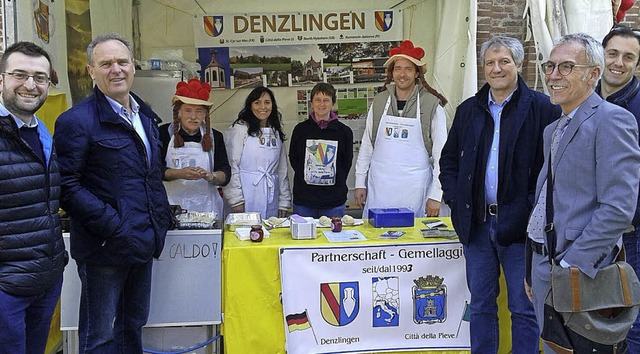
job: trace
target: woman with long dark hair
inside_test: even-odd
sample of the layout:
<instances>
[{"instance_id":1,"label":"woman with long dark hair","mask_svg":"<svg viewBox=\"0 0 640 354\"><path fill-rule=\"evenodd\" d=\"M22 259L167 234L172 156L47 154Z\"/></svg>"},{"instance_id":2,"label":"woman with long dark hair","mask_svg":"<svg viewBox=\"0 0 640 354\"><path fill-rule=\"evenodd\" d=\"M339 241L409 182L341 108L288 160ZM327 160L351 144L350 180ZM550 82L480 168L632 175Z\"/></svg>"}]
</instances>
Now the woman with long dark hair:
<instances>
[{"instance_id":1,"label":"woman with long dark hair","mask_svg":"<svg viewBox=\"0 0 640 354\"><path fill-rule=\"evenodd\" d=\"M285 135L282 129L281 116L279 112L273 92L265 87L258 87L251 91L246 100L243 108L238 115L237 120L224 132L224 138L228 153L228 157L231 167L231 179L229 183L224 189L224 195L233 212L260 212L263 219L275 216L284 217L291 205L291 194L289 186L287 158L284 143Z\"/></svg>"}]
</instances>

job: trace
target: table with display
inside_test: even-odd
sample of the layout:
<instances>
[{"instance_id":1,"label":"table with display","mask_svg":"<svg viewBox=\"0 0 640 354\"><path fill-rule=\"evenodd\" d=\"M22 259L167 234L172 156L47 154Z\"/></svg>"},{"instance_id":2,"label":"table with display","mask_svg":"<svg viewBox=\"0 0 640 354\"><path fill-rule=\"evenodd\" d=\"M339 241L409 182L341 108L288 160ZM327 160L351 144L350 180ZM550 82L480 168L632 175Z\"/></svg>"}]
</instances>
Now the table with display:
<instances>
[{"instance_id":1,"label":"table with display","mask_svg":"<svg viewBox=\"0 0 640 354\"><path fill-rule=\"evenodd\" d=\"M425 238L421 231L425 226L422 219L416 219L413 227L395 227L390 229L406 232L400 238L392 240L380 239L378 235L391 228L375 228L366 221L360 226L345 227L346 230L353 229L365 236L366 240L338 244L329 242L322 232L328 229L318 229L317 238L306 240L293 240L288 228L278 228L270 230L270 236L261 242L241 241L232 232L224 230L222 259L223 283L222 305L223 319L221 330L223 336L225 353L230 354L255 352L274 353L285 353L285 329L282 300L282 291L280 261L281 248L312 248L338 246L345 247L378 246L435 242L450 242L443 238ZM500 346L502 350L510 349L510 322L506 305L505 290L498 299L500 306L501 331ZM439 353L468 353L468 350L448 350ZM450 225L449 218L438 218L441 220ZM464 275L456 281L465 283ZM503 279L500 288L505 289Z\"/></svg>"}]
</instances>

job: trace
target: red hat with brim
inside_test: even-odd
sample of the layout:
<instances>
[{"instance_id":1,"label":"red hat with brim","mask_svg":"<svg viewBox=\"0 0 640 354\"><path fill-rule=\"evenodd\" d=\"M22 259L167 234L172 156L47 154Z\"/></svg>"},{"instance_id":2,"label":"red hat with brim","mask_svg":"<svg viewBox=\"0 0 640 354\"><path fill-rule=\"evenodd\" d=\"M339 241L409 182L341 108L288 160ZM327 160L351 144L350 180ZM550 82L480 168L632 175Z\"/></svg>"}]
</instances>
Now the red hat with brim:
<instances>
[{"instance_id":1,"label":"red hat with brim","mask_svg":"<svg viewBox=\"0 0 640 354\"><path fill-rule=\"evenodd\" d=\"M210 95L211 87L209 83L203 82L197 79L191 79L187 82L179 82L176 86L176 92L172 99L172 104L175 104L178 100L186 104L210 106L214 103L208 101Z\"/></svg>"},{"instance_id":2,"label":"red hat with brim","mask_svg":"<svg viewBox=\"0 0 640 354\"><path fill-rule=\"evenodd\" d=\"M398 59L403 58L409 60L417 66L426 68L426 63L422 61L425 53L423 49L419 47L414 47L413 43L409 40L404 40L398 47L394 47L390 49L389 54L389 59L383 64L386 68Z\"/></svg>"}]
</instances>

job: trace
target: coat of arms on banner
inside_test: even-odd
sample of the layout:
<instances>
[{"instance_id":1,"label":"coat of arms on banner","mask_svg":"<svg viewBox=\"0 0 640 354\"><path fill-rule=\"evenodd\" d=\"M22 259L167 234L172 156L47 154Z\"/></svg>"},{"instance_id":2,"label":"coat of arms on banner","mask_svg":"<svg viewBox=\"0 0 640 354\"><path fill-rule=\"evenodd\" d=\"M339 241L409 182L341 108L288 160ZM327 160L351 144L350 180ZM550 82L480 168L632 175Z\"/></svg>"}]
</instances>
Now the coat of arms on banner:
<instances>
[{"instance_id":1,"label":"coat of arms on banner","mask_svg":"<svg viewBox=\"0 0 640 354\"><path fill-rule=\"evenodd\" d=\"M39 5L34 14L34 19L36 27L37 34L40 39L46 43L49 43L50 37L50 29L49 10L49 6L45 4L41 1L39 1Z\"/></svg>"},{"instance_id":2,"label":"coat of arms on banner","mask_svg":"<svg viewBox=\"0 0 640 354\"><path fill-rule=\"evenodd\" d=\"M386 32L387 31L392 27L393 23L393 11L376 11L375 14L375 24L377 29L382 32Z\"/></svg>"},{"instance_id":3,"label":"coat of arms on banner","mask_svg":"<svg viewBox=\"0 0 640 354\"><path fill-rule=\"evenodd\" d=\"M399 287L399 279L396 275L391 277L376 277L372 278L373 327L384 327L399 326L399 310L400 306Z\"/></svg>"},{"instance_id":4,"label":"coat of arms on banner","mask_svg":"<svg viewBox=\"0 0 640 354\"><path fill-rule=\"evenodd\" d=\"M206 34L212 37L216 37L222 34L223 30L223 16L204 16L203 19L204 25L204 29Z\"/></svg>"},{"instance_id":5,"label":"coat of arms on banner","mask_svg":"<svg viewBox=\"0 0 640 354\"><path fill-rule=\"evenodd\" d=\"M412 287L413 303L413 319L416 324L426 324L441 323L446 321L446 312L447 296L446 285L443 284L444 278L432 275L428 275L425 277L420 276L418 279L413 279L415 286Z\"/></svg>"},{"instance_id":6,"label":"coat of arms on banner","mask_svg":"<svg viewBox=\"0 0 640 354\"><path fill-rule=\"evenodd\" d=\"M357 317L359 310L359 286L358 282L337 282L333 283L320 283L320 298L321 313L324 320L329 324L335 326L344 326L350 323Z\"/></svg>"}]
</instances>

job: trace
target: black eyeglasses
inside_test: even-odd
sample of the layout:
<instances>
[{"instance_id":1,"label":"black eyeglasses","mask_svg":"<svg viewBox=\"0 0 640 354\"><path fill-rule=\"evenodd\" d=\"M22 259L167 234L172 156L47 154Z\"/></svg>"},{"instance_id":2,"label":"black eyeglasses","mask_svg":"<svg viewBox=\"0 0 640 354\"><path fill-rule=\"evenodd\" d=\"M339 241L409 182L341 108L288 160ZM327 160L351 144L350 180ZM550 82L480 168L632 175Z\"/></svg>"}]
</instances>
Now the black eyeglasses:
<instances>
[{"instance_id":1,"label":"black eyeglasses","mask_svg":"<svg viewBox=\"0 0 640 354\"><path fill-rule=\"evenodd\" d=\"M11 76L16 80L20 82L24 82L29 78L33 78L34 82L38 85L44 85L49 83L50 82L50 78L45 74L38 73L31 75L28 74L24 72L4 72L1 74L5 75L9 75Z\"/></svg>"},{"instance_id":2,"label":"black eyeglasses","mask_svg":"<svg viewBox=\"0 0 640 354\"><path fill-rule=\"evenodd\" d=\"M587 68L595 66L593 65L577 64L570 62L564 62L557 64L552 62L548 61L542 64L543 72L547 75L551 75L556 67L558 68L558 71L561 76L566 76L570 75L574 67L583 67Z\"/></svg>"}]
</instances>

